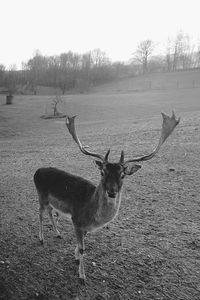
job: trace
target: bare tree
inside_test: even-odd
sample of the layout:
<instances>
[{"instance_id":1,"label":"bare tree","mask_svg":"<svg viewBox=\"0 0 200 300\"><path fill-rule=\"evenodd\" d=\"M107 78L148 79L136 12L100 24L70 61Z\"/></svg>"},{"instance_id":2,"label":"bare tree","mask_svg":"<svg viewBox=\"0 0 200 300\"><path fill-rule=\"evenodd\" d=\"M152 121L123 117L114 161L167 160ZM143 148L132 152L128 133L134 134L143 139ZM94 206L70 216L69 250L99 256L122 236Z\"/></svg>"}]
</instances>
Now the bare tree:
<instances>
[{"instance_id":1,"label":"bare tree","mask_svg":"<svg viewBox=\"0 0 200 300\"><path fill-rule=\"evenodd\" d=\"M152 54L155 48L155 45L153 41L151 40L144 40L139 44L135 53L134 54L134 60L142 65L142 70L144 75L147 71L148 73L148 62L149 58Z\"/></svg>"},{"instance_id":2,"label":"bare tree","mask_svg":"<svg viewBox=\"0 0 200 300\"><path fill-rule=\"evenodd\" d=\"M192 45L190 39L189 35L185 34L181 31L176 35L175 39L168 38L168 40L166 48L166 58L167 70L170 71L175 71L179 69L186 69L190 68L194 66L194 45Z\"/></svg>"},{"instance_id":3,"label":"bare tree","mask_svg":"<svg viewBox=\"0 0 200 300\"><path fill-rule=\"evenodd\" d=\"M108 57L107 57L105 52L100 50L99 48L92 50L91 53L91 57L94 68L95 67L99 68L108 63L109 61Z\"/></svg>"},{"instance_id":4,"label":"bare tree","mask_svg":"<svg viewBox=\"0 0 200 300\"><path fill-rule=\"evenodd\" d=\"M109 59L104 51L102 51L98 48L91 51L91 60L92 64L91 75L91 80L93 85L97 85L98 84L106 81L106 72L107 68L110 64L110 63Z\"/></svg>"},{"instance_id":5,"label":"bare tree","mask_svg":"<svg viewBox=\"0 0 200 300\"><path fill-rule=\"evenodd\" d=\"M198 44L196 53L195 58L195 67L199 68L200 66L200 41L199 44Z\"/></svg>"},{"instance_id":6,"label":"bare tree","mask_svg":"<svg viewBox=\"0 0 200 300\"><path fill-rule=\"evenodd\" d=\"M66 53L62 53L59 57L59 66L58 81L58 85L62 91L63 95L64 94L66 90L76 87L75 86L78 75L80 67L80 55L77 54L70 51Z\"/></svg>"},{"instance_id":7,"label":"bare tree","mask_svg":"<svg viewBox=\"0 0 200 300\"><path fill-rule=\"evenodd\" d=\"M44 107L44 113L41 117L41 118L46 119L62 118L66 117L66 114L61 112L58 108L59 104L62 104L62 99L60 95L56 95L54 99L52 99L52 101L49 106L49 103L46 103ZM53 113L52 111L53 109Z\"/></svg>"},{"instance_id":8,"label":"bare tree","mask_svg":"<svg viewBox=\"0 0 200 300\"><path fill-rule=\"evenodd\" d=\"M188 69L188 68L192 67L192 60L193 46L191 46L190 39L189 35L185 34L183 34L182 39L182 52L180 58L180 68L184 69Z\"/></svg>"},{"instance_id":9,"label":"bare tree","mask_svg":"<svg viewBox=\"0 0 200 300\"><path fill-rule=\"evenodd\" d=\"M47 57L48 66L46 74L46 83L50 86L57 87L58 81L59 65L59 57L57 56L49 56L51 57Z\"/></svg>"},{"instance_id":10,"label":"bare tree","mask_svg":"<svg viewBox=\"0 0 200 300\"><path fill-rule=\"evenodd\" d=\"M166 53L165 58L167 70L168 72L172 71L172 56L173 46L173 42L171 38L168 38L166 48Z\"/></svg>"},{"instance_id":11,"label":"bare tree","mask_svg":"<svg viewBox=\"0 0 200 300\"><path fill-rule=\"evenodd\" d=\"M177 35L174 41L173 50L172 56L173 56L172 70L175 71L180 68L180 60L182 56L183 58L184 48L184 36L182 31L180 31Z\"/></svg>"},{"instance_id":12,"label":"bare tree","mask_svg":"<svg viewBox=\"0 0 200 300\"><path fill-rule=\"evenodd\" d=\"M27 68L29 71L29 81L30 87L34 94L38 93L37 92L37 86L40 84L44 84L44 75L48 67L48 65L47 58L44 56L38 51L37 50L33 58L29 60L27 64Z\"/></svg>"},{"instance_id":13,"label":"bare tree","mask_svg":"<svg viewBox=\"0 0 200 300\"><path fill-rule=\"evenodd\" d=\"M59 109L57 107L58 105L62 100L60 96L56 95L55 99L52 100L53 115L56 116L57 116L61 113L57 110Z\"/></svg>"}]
</instances>

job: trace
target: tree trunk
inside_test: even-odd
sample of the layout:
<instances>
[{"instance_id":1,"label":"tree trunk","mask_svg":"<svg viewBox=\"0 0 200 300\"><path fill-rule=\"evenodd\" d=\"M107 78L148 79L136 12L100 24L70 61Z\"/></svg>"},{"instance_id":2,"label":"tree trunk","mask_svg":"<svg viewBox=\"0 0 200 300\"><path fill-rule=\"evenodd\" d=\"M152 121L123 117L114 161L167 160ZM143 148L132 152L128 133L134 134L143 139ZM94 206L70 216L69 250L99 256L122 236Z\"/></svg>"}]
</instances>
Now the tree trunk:
<instances>
[{"instance_id":1,"label":"tree trunk","mask_svg":"<svg viewBox=\"0 0 200 300\"><path fill-rule=\"evenodd\" d=\"M7 95L6 98L6 103L7 105L12 104L13 96L14 95Z\"/></svg>"}]
</instances>

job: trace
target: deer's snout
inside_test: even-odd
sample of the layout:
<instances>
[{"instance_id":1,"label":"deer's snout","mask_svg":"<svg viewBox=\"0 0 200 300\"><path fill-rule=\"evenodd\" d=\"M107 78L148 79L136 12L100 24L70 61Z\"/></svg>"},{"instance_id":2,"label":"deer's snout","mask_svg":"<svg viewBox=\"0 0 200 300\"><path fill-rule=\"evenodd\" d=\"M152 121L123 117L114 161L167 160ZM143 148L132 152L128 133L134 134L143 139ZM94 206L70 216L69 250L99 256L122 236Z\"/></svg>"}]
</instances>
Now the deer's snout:
<instances>
[{"instance_id":1,"label":"deer's snout","mask_svg":"<svg viewBox=\"0 0 200 300\"><path fill-rule=\"evenodd\" d=\"M107 193L110 199L111 198L115 198L117 194L118 193L113 193L107 192Z\"/></svg>"},{"instance_id":2,"label":"deer's snout","mask_svg":"<svg viewBox=\"0 0 200 300\"><path fill-rule=\"evenodd\" d=\"M113 198L115 198L118 192L118 186L116 185L108 187L107 186L107 191L108 197Z\"/></svg>"}]
</instances>

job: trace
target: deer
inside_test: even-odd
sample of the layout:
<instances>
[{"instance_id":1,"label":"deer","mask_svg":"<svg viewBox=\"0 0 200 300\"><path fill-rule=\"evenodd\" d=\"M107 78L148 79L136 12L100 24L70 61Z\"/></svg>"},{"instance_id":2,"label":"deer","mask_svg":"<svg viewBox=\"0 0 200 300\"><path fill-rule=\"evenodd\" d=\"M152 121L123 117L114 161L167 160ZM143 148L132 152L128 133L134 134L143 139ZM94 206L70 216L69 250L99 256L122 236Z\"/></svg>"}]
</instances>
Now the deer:
<instances>
[{"instance_id":1,"label":"deer","mask_svg":"<svg viewBox=\"0 0 200 300\"><path fill-rule=\"evenodd\" d=\"M100 180L98 185L93 184L92 182L84 178L53 167L39 168L34 175L34 181L39 199L39 219L40 223L39 238L42 245L44 241L43 228L43 217L44 211L47 211L55 233L60 239L61 235L54 219L53 212L69 217L72 222L77 240L77 244L75 250L75 260L78 264L79 279L84 283L86 279L83 257L85 250L85 245L84 241L87 233L95 231L106 225L114 219L118 214L121 202L122 188L124 182L124 178L137 172L142 167L136 163L152 159L158 152L165 141L179 123L181 118L176 119L174 111L170 117L162 112L163 120L160 137L157 145L153 151L149 154L135 157L125 160L124 153L122 149L119 161L115 162L109 162L108 159L110 152L110 148L105 155L89 151L87 146L83 146L76 132L75 119L76 116L67 116L66 121L66 125L70 134L82 153L96 159L95 162L100 172Z\"/></svg>"}]
</instances>

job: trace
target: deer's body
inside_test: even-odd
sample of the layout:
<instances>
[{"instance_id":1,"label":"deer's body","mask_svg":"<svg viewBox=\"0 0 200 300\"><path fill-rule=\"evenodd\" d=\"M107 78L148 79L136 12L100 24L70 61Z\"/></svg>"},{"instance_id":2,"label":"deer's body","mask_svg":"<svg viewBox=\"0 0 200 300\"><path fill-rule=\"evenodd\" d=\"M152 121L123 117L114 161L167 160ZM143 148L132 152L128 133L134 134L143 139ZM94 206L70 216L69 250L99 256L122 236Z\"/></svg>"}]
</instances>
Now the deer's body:
<instances>
[{"instance_id":1,"label":"deer's body","mask_svg":"<svg viewBox=\"0 0 200 300\"><path fill-rule=\"evenodd\" d=\"M81 143L76 133L75 125L74 121L75 117L68 117L66 124L70 133L82 152L86 155L89 155L97 158L96 163L100 170L101 174L100 183L96 186L91 182L81 177L73 175L64 171L54 168L41 168L37 170L34 176L35 185L38 193L40 206L39 210L40 222L40 226L39 237L42 244L44 240L43 231L43 212L47 210L54 230L59 238L60 234L51 212L54 210L66 216L70 216L73 224L77 240L77 246L75 250L75 257L79 264L79 278L85 280L85 274L83 260L84 248L84 238L87 232L91 232L100 228L114 219L119 210L121 199L121 195L124 177L132 174L138 171L142 167L134 163L136 162L148 160L155 156L161 146L180 121L175 119L174 112L171 118L163 114L163 124L160 139L158 145L152 153L124 161L124 153L122 150L119 162L115 163L108 162L109 150L104 156L87 150Z\"/></svg>"},{"instance_id":2,"label":"deer's body","mask_svg":"<svg viewBox=\"0 0 200 300\"><path fill-rule=\"evenodd\" d=\"M79 275L80 279L85 280L85 274L83 261L84 245L84 238L87 233L94 231L104 226L115 218L118 212L121 200L121 193L122 181L120 177L123 167L119 164L114 164L108 163L108 167L112 169L109 180L105 181L105 176L103 176L98 186L83 178L55 168L41 168L37 170L34 176L34 182L38 193L40 206L39 210L40 222L40 226L39 237L42 244L44 242L43 227L43 214L45 210L47 210L54 230L58 237L60 237L60 233L54 220L52 212L54 210L57 212L71 218L75 231L78 243L75 252L75 258L79 263ZM116 176L120 181L120 185L116 180Z\"/></svg>"},{"instance_id":3,"label":"deer's body","mask_svg":"<svg viewBox=\"0 0 200 300\"><path fill-rule=\"evenodd\" d=\"M121 192L118 193L117 197L113 199L108 197L102 187L102 183L101 181L97 187L91 182L83 178L55 168L40 168L35 172L34 179L35 185L39 196L40 206L41 210L49 210L53 209L59 213L63 214L71 218L74 225L79 227L83 232L91 232L103 226L112 220L118 212L121 200Z\"/></svg>"}]
</instances>

